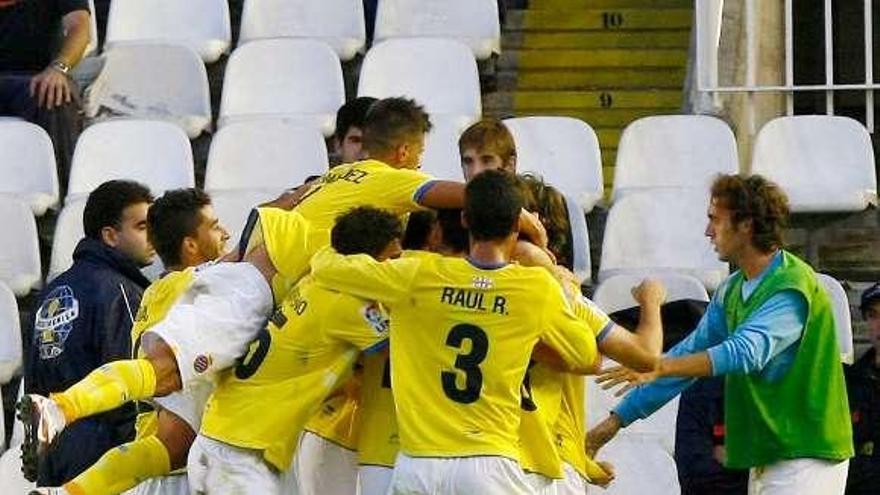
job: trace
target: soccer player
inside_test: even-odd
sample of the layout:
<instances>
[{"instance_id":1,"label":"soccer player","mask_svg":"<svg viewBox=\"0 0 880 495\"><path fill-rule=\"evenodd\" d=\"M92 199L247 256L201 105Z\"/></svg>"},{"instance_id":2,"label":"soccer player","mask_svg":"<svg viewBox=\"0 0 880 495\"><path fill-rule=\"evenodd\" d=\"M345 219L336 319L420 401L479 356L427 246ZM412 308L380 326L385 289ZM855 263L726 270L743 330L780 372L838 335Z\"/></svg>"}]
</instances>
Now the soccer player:
<instances>
[{"instance_id":1,"label":"soccer player","mask_svg":"<svg viewBox=\"0 0 880 495\"><path fill-rule=\"evenodd\" d=\"M701 376L725 376L726 465L733 468L750 468L749 493L760 495L839 495L844 492L849 458L853 456L852 429L831 301L811 267L782 248L782 228L789 212L787 197L777 185L760 176L720 175L712 184L706 232L721 259L740 267L717 290L696 329L667 353L654 373L638 375L623 369L611 370L603 377L611 385L622 382L646 384L635 387L605 420L590 430L589 443L594 449L603 446L621 428L653 413Z\"/></svg>"},{"instance_id":2,"label":"soccer player","mask_svg":"<svg viewBox=\"0 0 880 495\"><path fill-rule=\"evenodd\" d=\"M391 315L391 374L400 431L400 449L392 480L391 493L471 493L492 494L531 493L531 488L517 463L520 387L532 350L539 342L562 368L581 373L595 372L599 363L593 331L573 314L556 280L544 270L510 264L510 253L518 238L517 219L524 203L512 175L488 170L468 183L463 219L470 231L470 253L467 259L434 256L406 257L381 263L364 256L344 256L326 248L312 259L312 274L320 284L388 305Z\"/></svg>"},{"instance_id":3,"label":"soccer player","mask_svg":"<svg viewBox=\"0 0 880 495\"><path fill-rule=\"evenodd\" d=\"M135 494L185 494L189 492L186 476L181 473L171 476L162 476L185 465L188 451L198 429L205 396L179 392L156 400L156 411L145 403L140 405L136 440L109 451L92 466L59 489L44 489L39 493L87 493L91 495L115 494L133 487L140 481L146 480L137 487ZM167 272L147 289L142 300L131 335L135 357L141 354L139 340L152 324L163 318L169 307L184 291L192 277L192 268L215 259L223 254L229 236L215 215L208 195L196 189L170 190L153 203L147 214L147 233ZM54 397L62 404L69 398L63 393Z\"/></svg>"},{"instance_id":4,"label":"soccer player","mask_svg":"<svg viewBox=\"0 0 880 495\"><path fill-rule=\"evenodd\" d=\"M193 492L206 494L239 493L280 494L281 488L279 472L285 470L291 462L297 439L305 423L317 410L321 403L349 374L360 350L368 353L386 345L388 321L378 304L320 287L307 275L294 287L236 368L225 372L207 405L201 430L190 455L189 470ZM348 254L364 253L380 261L400 255L401 224L393 214L372 208L361 207L343 215L332 229L332 245L337 252Z\"/></svg>"},{"instance_id":5,"label":"soccer player","mask_svg":"<svg viewBox=\"0 0 880 495\"><path fill-rule=\"evenodd\" d=\"M363 159L363 131L365 118L370 106L378 100L376 98L363 96L356 98L346 103L337 111L334 135L334 152L338 161L335 165L355 162Z\"/></svg>"},{"instance_id":6,"label":"soccer player","mask_svg":"<svg viewBox=\"0 0 880 495\"><path fill-rule=\"evenodd\" d=\"M517 158L515 146L512 135L500 120L494 119L484 119L472 125L464 131L459 139L459 147L462 170L465 180L468 181L482 172L488 170L503 170L515 175L517 168Z\"/></svg>"}]
</instances>

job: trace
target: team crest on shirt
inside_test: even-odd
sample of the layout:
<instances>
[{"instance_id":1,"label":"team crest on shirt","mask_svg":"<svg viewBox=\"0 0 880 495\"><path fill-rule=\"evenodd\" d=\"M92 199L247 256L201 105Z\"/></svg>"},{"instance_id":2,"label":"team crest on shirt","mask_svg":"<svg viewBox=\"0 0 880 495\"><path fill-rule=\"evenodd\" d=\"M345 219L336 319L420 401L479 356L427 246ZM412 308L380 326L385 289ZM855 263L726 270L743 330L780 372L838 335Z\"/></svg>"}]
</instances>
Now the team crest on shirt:
<instances>
[{"instance_id":1,"label":"team crest on shirt","mask_svg":"<svg viewBox=\"0 0 880 495\"><path fill-rule=\"evenodd\" d=\"M196 357L193 362L193 368L197 374L201 374L207 371L210 366L212 362L210 355L205 355L203 354Z\"/></svg>"},{"instance_id":2,"label":"team crest on shirt","mask_svg":"<svg viewBox=\"0 0 880 495\"><path fill-rule=\"evenodd\" d=\"M368 325L379 334L384 334L388 332L390 321L387 315L381 306L377 303L373 302L363 307L362 314Z\"/></svg>"},{"instance_id":3,"label":"team crest on shirt","mask_svg":"<svg viewBox=\"0 0 880 495\"><path fill-rule=\"evenodd\" d=\"M43 303L38 309L35 316L34 333L35 342L39 348L40 359L44 360L53 359L64 352L65 343L73 327L73 323L79 316L79 302L70 286L66 285L61 285L52 290L44 299Z\"/></svg>"},{"instance_id":4,"label":"team crest on shirt","mask_svg":"<svg viewBox=\"0 0 880 495\"><path fill-rule=\"evenodd\" d=\"M475 276L472 280L473 287L479 290L491 290L494 286L494 282L491 278L483 276Z\"/></svg>"}]
</instances>

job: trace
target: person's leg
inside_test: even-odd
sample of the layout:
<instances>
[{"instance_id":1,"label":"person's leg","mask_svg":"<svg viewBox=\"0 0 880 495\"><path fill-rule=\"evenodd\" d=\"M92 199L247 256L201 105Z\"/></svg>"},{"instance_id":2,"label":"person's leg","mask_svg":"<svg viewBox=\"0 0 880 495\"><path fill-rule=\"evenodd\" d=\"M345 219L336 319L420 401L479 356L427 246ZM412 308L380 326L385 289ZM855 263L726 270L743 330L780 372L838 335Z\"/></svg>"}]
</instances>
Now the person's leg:
<instances>
[{"instance_id":1,"label":"person's leg","mask_svg":"<svg viewBox=\"0 0 880 495\"><path fill-rule=\"evenodd\" d=\"M338 493L342 495L354 494L357 489L357 475L358 471L356 453L332 443L310 432L304 432L297 451L293 474L297 481L298 490L301 495L317 495L331 493Z\"/></svg>"},{"instance_id":2,"label":"person's leg","mask_svg":"<svg viewBox=\"0 0 880 495\"><path fill-rule=\"evenodd\" d=\"M444 482L444 492L453 495L465 495L477 493L488 495L532 495L537 493L529 483L518 463L510 459L494 456L477 456L477 457L454 458L453 468Z\"/></svg>"},{"instance_id":3,"label":"person's leg","mask_svg":"<svg viewBox=\"0 0 880 495\"><path fill-rule=\"evenodd\" d=\"M843 495L845 491L849 461L831 461L819 459L793 459L795 460L780 461L770 465L752 469L750 473L749 484L749 495Z\"/></svg>"},{"instance_id":4,"label":"person's leg","mask_svg":"<svg viewBox=\"0 0 880 495\"><path fill-rule=\"evenodd\" d=\"M167 474L170 470L170 464L167 450L160 440L155 436L150 436L112 449L103 455L97 463L64 485L65 489L72 494L86 493L90 495L111 495L130 489L146 479Z\"/></svg>"},{"instance_id":5,"label":"person's leg","mask_svg":"<svg viewBox=\"0 0 880 495\"><path fill-rule=\"evenodd\" d=\"M399 453L396 459L395 466L390 483L388 494L399 495L431 495L439 493L452 494L447 483L453 472L455 459L437 458L415 458Z\"/></svg>"},{"instance_id":6,"label":"person's leg","mask_svg":"<svg viewBox=\"0 0 880 495\"><path fill-rule=\"evenodd\" d=\"M193 445L187 466L190 479L190 490L194 493L210 495L236 495L248 493L271 495L281 494L281 487L278 474L264 461L260 452L236 447L201 436L198 436Z\"/></svg>"},{"instance_id":7,"label":"person's leg","mask_svg":"<svg viewBox=\"0 0 880 495\"><path fill-rule=\"evenodd\" d=\"M386 495L390 487L393 473L393 468L382 466L365 466L361 465L358 471L358 486L360 495Z\"/></svg>"}]
</instances>

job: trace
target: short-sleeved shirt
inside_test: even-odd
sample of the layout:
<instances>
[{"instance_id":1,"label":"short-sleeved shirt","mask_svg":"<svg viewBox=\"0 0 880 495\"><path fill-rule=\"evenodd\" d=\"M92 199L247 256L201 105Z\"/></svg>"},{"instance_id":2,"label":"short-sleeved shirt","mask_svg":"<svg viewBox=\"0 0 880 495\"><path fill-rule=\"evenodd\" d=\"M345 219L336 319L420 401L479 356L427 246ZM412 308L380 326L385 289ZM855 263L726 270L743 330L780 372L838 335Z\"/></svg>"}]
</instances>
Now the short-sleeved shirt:
<instances>
[{"instance_id":1,"label":"short-sleeved shirt","mask_svg":"<svg viewBox=\"0 0 880 495\"><path fill-rule=\"evenodd\" d=\"M40 71L49 65L58 47L61 31L61 20L66 14L78 10L88 10L87 0L10 0L0 0L0 72L13 71Z\"/></svg>"},{"instance_id":2,"label":"short-sleeved shirt","mask_svg":"<svg viewBox=\"0 0 880 495\"><path fill-rule=\"evenodd\" d=\"M518 460L521 386L533 347L540 341L555 351L568 368L577 370L592 367L597 357L596 339L587 325L576 317L556 280L543 269L509 264L498 266L479 266L472 261L429 254L379 262L366 255L342 256L329 248L318 252L312 260L313 275L318 282L331 288L386 304L391 314L391 379L399 426L401 451L409 456L426 457L502 456Z\"/></svg>"},{"instance_id":3,"label":"short-sleeved shirt","mask_svg":"<svg viewBox=\"0 0 880 495\"><path fill-rule=\"evenodd\" d=\"M225 371L205 409L201 431L205 436L234 446L262 451L265 460L280 471L287 469L294 453L297 439L307 421L314 416L327 396L349 376L359 352L384 343L387 336L388 318L377 304L318 287L308 275L294 287L236 368Z\"/></svg>"}]
</instances>

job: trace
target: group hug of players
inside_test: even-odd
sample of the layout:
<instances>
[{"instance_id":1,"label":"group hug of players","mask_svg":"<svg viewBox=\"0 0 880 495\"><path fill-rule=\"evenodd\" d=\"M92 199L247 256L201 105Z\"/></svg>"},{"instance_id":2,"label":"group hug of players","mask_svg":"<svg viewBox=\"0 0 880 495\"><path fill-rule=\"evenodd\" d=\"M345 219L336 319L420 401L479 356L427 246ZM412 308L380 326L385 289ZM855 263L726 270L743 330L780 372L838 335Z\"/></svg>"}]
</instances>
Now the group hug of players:
<instances>
[{"instance_id":1,"label":"group hug of players","mask_svg":"<svg viewBox=\"0 0 880 495\"><path fill-rule=\"evenodd\" d=\"M481 122L467 133L478 145L462 149L467 184L437 180L417 170L430 122L422 108L410 99L388 98L372 104L363 121L363 152L368 159L335 167L320 178L253 211L237 248L222 260L188 267L179 255L159 253L169 271L146 291L132 331L134 359L107 363L65 391L46 397L26 395L18 406L25 423L24 462L34 463L65 425L131 401L141 401L136 440L107 452L95 465L61 487L40 487L36 493L76 494L147 493L264 494L282 493L333 494L583 494L587 483L607 484L614 478L610 465L595 462L586 452L583 375L598 372L603 354L635 370L650 370L656 365L662 344L660 309L666 294L661 284L648 280L632 290L641 308L641 321L633 333L619 328L581 294L576 278L556 262L542 219L526 210L536 201L552 202L554 191L536 181L524 182L508 171L479 168L509 168L509 157L499 157L488 144L498 123ZM161 234L162 215L178 210L162 203L194 191L172 191L156 201L149 214L150 238ZM202 224L217 225L206 199L192 212ZM423 229L406 228L408 249L402 250L406 214L420 217Z\"/></svg>"}]
</instances>

